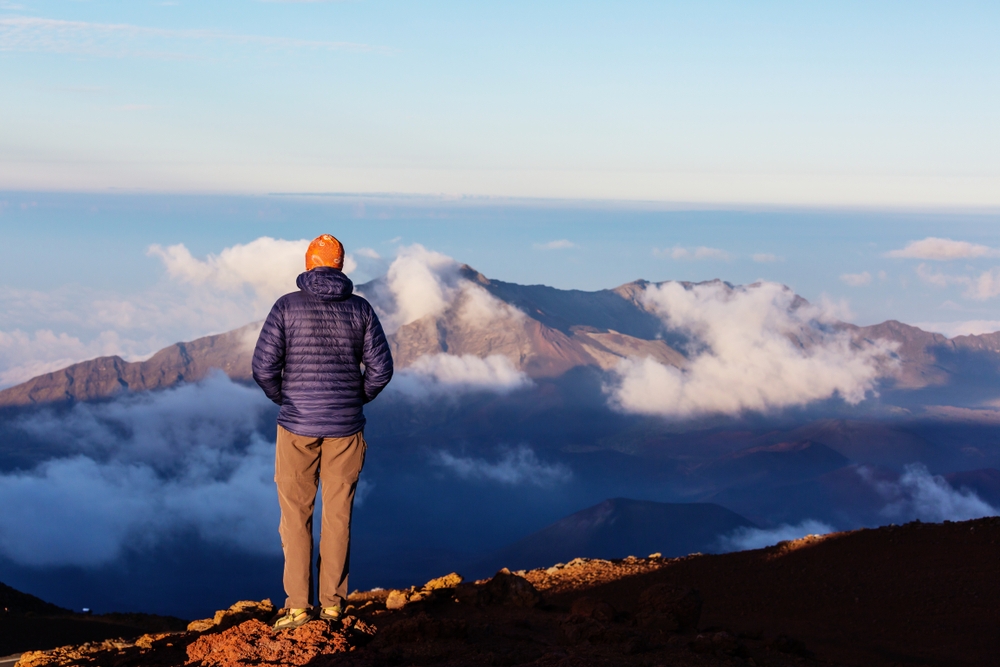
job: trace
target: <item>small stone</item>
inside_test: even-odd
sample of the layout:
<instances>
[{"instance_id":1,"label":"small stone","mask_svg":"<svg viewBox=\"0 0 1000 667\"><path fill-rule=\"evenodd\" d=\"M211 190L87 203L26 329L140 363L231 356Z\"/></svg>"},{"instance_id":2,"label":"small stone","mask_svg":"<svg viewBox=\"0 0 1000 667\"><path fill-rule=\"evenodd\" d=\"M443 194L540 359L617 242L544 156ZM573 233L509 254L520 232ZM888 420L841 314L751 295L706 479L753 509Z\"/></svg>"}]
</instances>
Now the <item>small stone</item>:
<instances>
[{"instance_id":1,"label":"small stone","mask_svg":"<svg viewBox=\"0 0 1000 667\"><path fill-rule=\"evenodd\" d=\"M658 552L656 552L649 555L648 558L653 559L658 559L662 558L662 553Z\"/></svg>"}]
</instances>

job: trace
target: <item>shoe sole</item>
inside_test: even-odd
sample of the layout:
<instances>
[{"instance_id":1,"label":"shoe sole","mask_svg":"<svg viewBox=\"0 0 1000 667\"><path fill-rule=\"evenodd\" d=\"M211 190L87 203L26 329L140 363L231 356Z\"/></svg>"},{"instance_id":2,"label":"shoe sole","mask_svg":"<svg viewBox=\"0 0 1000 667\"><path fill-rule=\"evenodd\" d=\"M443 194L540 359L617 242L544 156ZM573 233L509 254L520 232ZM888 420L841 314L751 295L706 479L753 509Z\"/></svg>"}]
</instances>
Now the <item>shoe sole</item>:
<instances>
[{"instance_id":1,"label":"shoe sole","mask_svg":"<svg viewBox=\"0 0 1000 667\"><path fill-rule=\"evenodd\" d=\"M298 621L293 622L279 626L272 626L272 631L276 632L298 628L312 620L314 620L308 615L304 620Z\"/></svg>"}]
</instances>

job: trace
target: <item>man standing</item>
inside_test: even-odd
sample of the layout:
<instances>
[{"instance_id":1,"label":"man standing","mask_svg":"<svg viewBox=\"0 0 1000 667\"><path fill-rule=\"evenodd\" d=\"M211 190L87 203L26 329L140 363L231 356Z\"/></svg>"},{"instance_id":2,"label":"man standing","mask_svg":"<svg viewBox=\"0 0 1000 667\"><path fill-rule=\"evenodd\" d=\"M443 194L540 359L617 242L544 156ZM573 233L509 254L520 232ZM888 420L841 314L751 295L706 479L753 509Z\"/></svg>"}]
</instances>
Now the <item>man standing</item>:
<instances>
[{"instance_id":1,"label":"man standing","mask_svg":"<svg viewBox=\"0 0 1000 667\"><path fill-rule=\"evenodd\" d=\"M274 624L276 629L294 628L310 620L314 591L312 571L313 542L312 519L318 484L322 481L322 517L318 567L320 619L338 621L348 594L351 516L358 479L366 454L364 404L373 400L392 378L392 356L376 313L366 299L353 294L353 282L343 273L344 251L341 242L326 233L312 241L305 256L306 271L297 277L298 291L279 297L266 319L255 348L252 365L254 379L272 401L279 405L275 476L281 512L279 531L285 560L283 579L287 613Z\"/></svg>"}]
</instances>

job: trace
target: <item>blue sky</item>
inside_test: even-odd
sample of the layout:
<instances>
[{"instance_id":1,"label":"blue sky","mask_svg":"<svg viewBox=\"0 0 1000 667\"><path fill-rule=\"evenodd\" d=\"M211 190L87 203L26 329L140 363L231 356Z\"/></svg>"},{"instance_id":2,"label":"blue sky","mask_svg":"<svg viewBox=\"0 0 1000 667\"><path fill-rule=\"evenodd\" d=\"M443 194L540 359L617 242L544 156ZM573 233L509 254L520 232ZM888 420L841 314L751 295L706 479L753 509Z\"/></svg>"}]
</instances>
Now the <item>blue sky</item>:
<instances>
[{"instance_id":1,"label":"blue sky","mask_svg":"<svg viewBox=\"0 0 1000 667\"><path fill-rule=\"evenodd\" d=\"M996 3L864 2L812 3L784 2L503 2L190 2L6 0L0 4L0 76L5 92L0 107L0 182L4 189L252 193L281 192L392 192L766 204L933 207L995 207L1000 205L1000 129L995 121L1000 99L1000 7Z\"/></svg>"},{"instance_id":2,"label":"blue sky","mask_svg":"<svg viewBox=\"0 0 1000 667\"><path fill-rule=\"evenodd\" d=\"M0 383L102 353L139 358L166 344L236 326L259 315L261 295L247 282L245 294L208 297L176 277L149 247L182 244L198 262L264 237L296 241L330 231L358 250L357 280L376 276L402 247L418 242L502 280L584 289L611 287L637 278L782 282L812 301L828 301L862 325L893 318L951 333L1000 329L1000 39L1000 6L995 3L855 2L688 2L570 3L348 2L1 0L0 25Z\"/></svg>"}]
</instances>

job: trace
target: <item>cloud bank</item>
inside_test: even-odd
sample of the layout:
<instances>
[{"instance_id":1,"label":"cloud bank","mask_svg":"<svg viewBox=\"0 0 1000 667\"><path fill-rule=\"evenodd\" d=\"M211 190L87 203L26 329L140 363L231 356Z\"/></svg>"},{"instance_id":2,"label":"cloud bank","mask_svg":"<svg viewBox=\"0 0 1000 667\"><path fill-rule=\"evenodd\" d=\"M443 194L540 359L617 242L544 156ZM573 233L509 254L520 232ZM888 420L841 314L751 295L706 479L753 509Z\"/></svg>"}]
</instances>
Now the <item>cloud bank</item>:
<instances>
[{"instance_id":1,"label":"cloud bank","mask_svg":"<svg viewBox=\"0 0 1000 667\"><path fill-rule=\"evenodd\" d=\"M267 403L256 389L233 383L220 374L201 383L154 394L131 396L108 404L78 404L66 415L42 413L21 421L19 427L37 437L73 446L64 457L45 462L34 469L0 475L0 553L20 564L35 566L95 566L115 561L126 549L147 549L179 531L193 531L206 541L264 554L281 554L277 534L278 510L273 482L274 444L265 441L252 429Z\"/></svg>"},{"instance_id":2,"label":"cloud bank","mask_svg":"<svg viewBox=\"0 0 1000 667\"><path fill-rule=\"evenodd\" d=\"M389 387L392 391L401 393L411 398L437 398L470 392L483 391L504 394L532 385L526 374L520 371L504 356L492 355L482 358L472 355L454 355L442 353L422 356L411 365L397 372Z\"/></svg>"},{"instance_id":3,"label":"cloud bank","mask_svg":"<svg viewBox=\"0 0 1000 667\"><path fill-rule=\"evenodd\" d=\"M238 244L224 249L217 255L210 254L203 260L195 258L183 244L172 245L165 248L156 244L150 246L147 254L158 258L162 261L170 277L185 283L231 292L250 290L259 302L269 306L280 296L294 290L296 277L305 270L304 257L310 241L306 239L292 241L262 237L246 244ZM344 263L344 272L350 275L357 267L357 262L348 254Z\"/></svg>"},{"instance_id":4,"label":"cloud bank","mask_svg":"<svg viewBox=\"0 0 1000 667\"><path fill-rule=\"evenodd\" d=\"M513 486L525 484L542 487L546 487L569 481L572 476L571 469L560 463L548 464L540 461L534 451L523 444L516 448L504 450L498 460L492 462L484 459L457 456L445 451L436 452L432 461L462 479L471 480L484 480Z\"/></svg>"},{"instance_id":5,"label":"cloud bank","mask_svg":"<svg viewBox=\"0 0 1000 667\"><path fill-rule=\"evenodd\" d=\"M854 405L875 389L881 366L888 363L889 343L855 345L849 335L830 326L828 311L802 302L785 286L767 282L736 288L717 282L688 286L673 282L648 286L641 299L647 308L661 317L667 328L688 335L693 342L688 351L688 361L683 368L668 367L650 358L623 360L614 371L614 378L605 388L612 406L624 412L683 418L712 414L737 415L748 411L765 412L805 404L837 396Z\"/></svg>"},{"instance_id":6,"label":"cloud bank","mask_svg":"<svg viewBox=\"0 0 1000 667\"><path fill-rule=\"evenodd\" d=\"M884 517L902 522L916 520L938 522L947 520L960 521L1000 515L1000 511L979 498L975 492L964 488L956 490L941 476L931 475L923 464L916 463L907 466L898 480L894 482L877 479L869 468L861 467L857 471L888 502L881 512Z\"/></svg>"},{"instance_id":7,"label":"cloud bank","mask_svg":"<svg viewBox=\"0 0 1000 667\"><path fill-rule=\"evenodd\" d=\"M783 524L777 527L769 529L751 528L746 527L740 528L728 535L721 537L719 541L721 551L728 552L759 549L774 545L780 542L799 539L808 535L822 535L830 533L835 530L832 526L816 520L808 519L796 525Z\"/></svg>"},{"instance_id":8,"label":"cloud bank","mask_svg":"<svg viewBox=\"0 0 1000 667\"><path fill-rule=\"evenodd\" d=\"M521 326L525 318L521 311L496 298L480 285L465 277L459 264L452 258L415 244L401 249L388 268L385 278L374 282L364 293L376 309L386 331L391 334L409 326L437 329L437 319L443 318L468 340ZM509 392L529 385L530 381L509 358L498 354L458 354L435 352L422 355L397 373L389 390L412 398L437 397L473 391Z\"/></svg>"}]
</instances>

